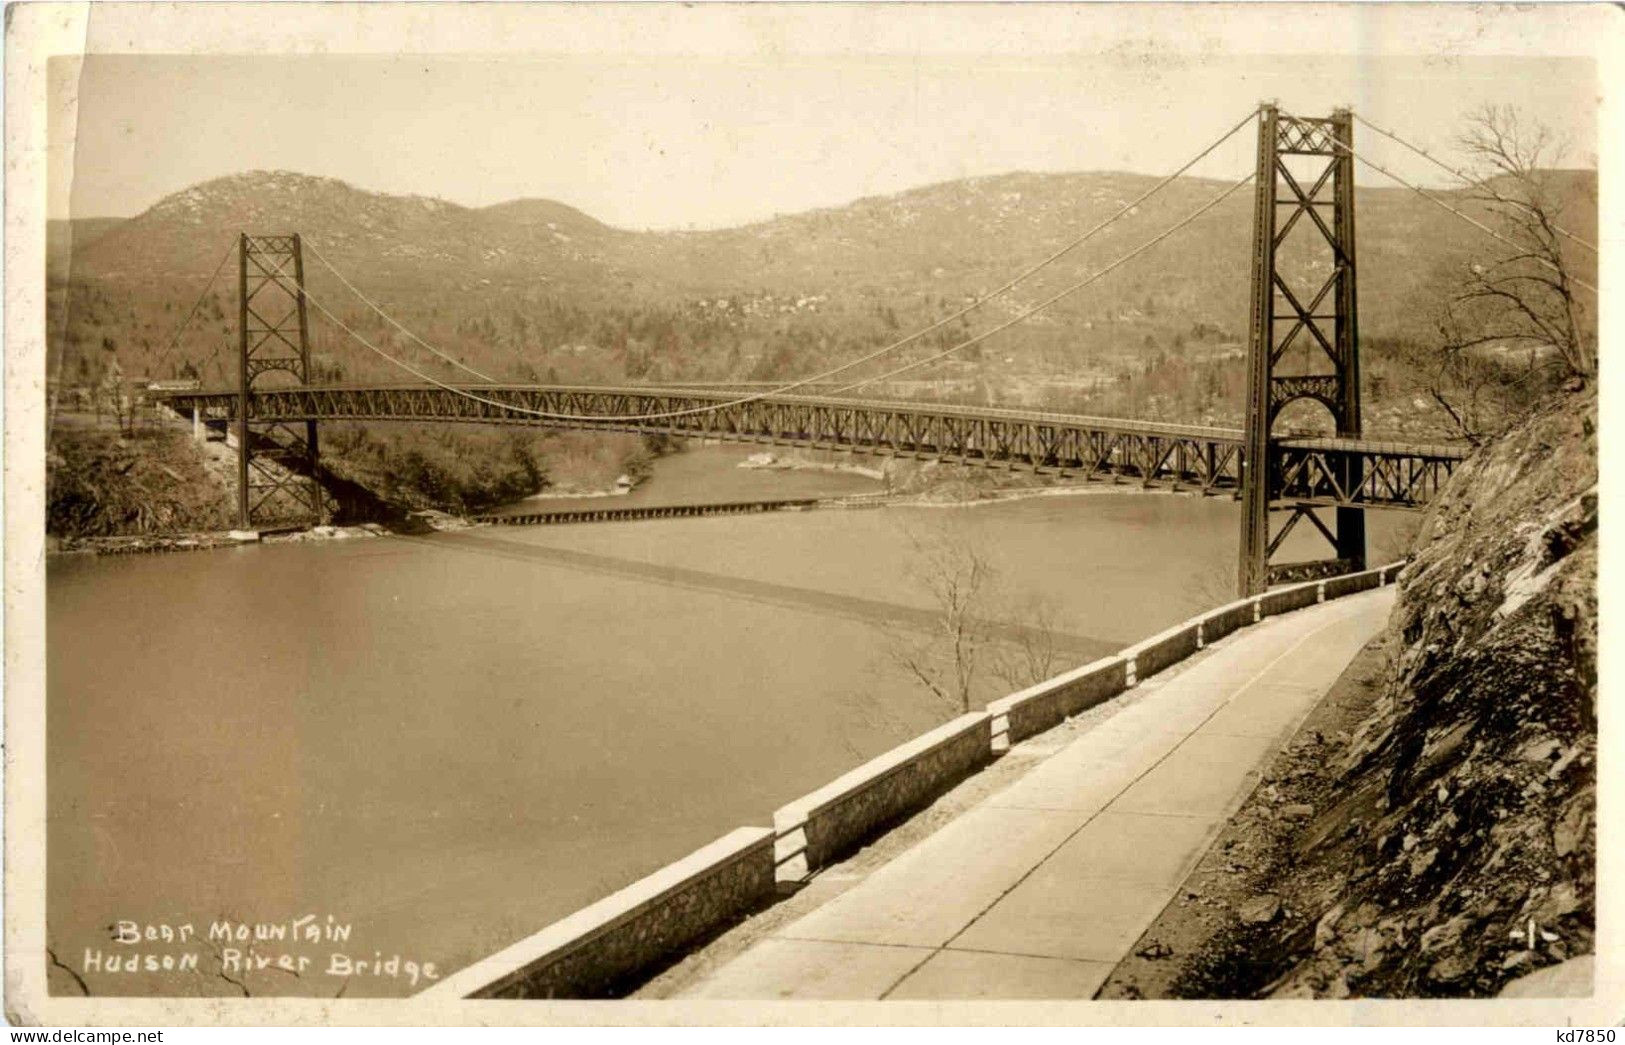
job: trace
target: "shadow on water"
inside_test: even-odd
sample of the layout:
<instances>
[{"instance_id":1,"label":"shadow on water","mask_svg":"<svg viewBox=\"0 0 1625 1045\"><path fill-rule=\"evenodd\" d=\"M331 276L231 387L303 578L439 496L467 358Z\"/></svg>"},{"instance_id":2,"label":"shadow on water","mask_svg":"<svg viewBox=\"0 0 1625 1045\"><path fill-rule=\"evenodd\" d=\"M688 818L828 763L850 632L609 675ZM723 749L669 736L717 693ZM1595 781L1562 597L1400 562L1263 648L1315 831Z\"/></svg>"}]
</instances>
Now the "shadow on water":
<instances>
[{"instance_id":1,"label":"shadow on water","mask_svg":"<svg viewBox=\"0 0 1625 1045\"><path fill-rule=\"evenodd\" d=\"M415 539L423 545L647 581L674 587L713 592L751 601L871 623L900 626L925 633L939 627L940 616L933 611L882 601L788 585L576 550L521 544L480 533L456 532ZM1050 632L1048 636L1058 653L1090 660L1114 651L1121 644L1062 632ZM1004 622L988 622L991 633L1000 640L1017 643L1042 640L1046 633L1040 628Z\"/></svg>"}]
</instances>

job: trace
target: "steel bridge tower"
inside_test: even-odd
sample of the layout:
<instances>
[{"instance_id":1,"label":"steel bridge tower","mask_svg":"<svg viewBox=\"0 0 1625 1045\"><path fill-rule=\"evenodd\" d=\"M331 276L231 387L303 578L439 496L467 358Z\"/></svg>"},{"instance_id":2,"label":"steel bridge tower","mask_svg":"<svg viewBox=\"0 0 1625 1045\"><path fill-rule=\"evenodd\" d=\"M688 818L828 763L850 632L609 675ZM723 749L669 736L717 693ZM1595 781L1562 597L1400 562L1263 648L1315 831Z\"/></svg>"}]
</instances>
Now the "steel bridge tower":
<instances>
[{"instance_id":1,"label":"steel bridge tower","mask_svg":"<svg viewBox=\"0 0 1625 1045\"><path fill-rule=\"evenodd\" d=\"M322 523L328 506L317 476L317 422L251 421L252 393L259 378L283 371L301 386L310 382L310 352L301 240L299 236L255 236L240 234L238 277L239 299L239 382L236 427L238 450L238 523L244 530L264 525L310 525Z\"/></svg>"},{"instance_id":2,"label":"steel bridge tower","mask_svg":"<svg viewBox=\"0 0 1625 1045\"><path fill-rule=\"evenodd\" d=\"M1272 103L1261 107L1258 142L1244 467L1242 482L1243 515L1238 588L1243 596L1257 594L1276 582L1311 579L1363 569L1366 555L1365 519L1362 508L1338 507L1330 529L1308 504L1281 499L1284 479L1270 452L1271 430L1285 407L1298 399L1316 400L1330 412L1337 437L1353 439L1361 434L1355 250L1355 208L1351 113L1344 108L1325 118L1300 118L1282 114ZM1271 565L1270 559L1293 528L1305 518L1331 544L1333 557L1314 561ZM1359 454L1338 455L1343 490L1359 488L1361 461ZM1271 536L1271 511L1291 513Z\"/></svg>"}]
</instances>

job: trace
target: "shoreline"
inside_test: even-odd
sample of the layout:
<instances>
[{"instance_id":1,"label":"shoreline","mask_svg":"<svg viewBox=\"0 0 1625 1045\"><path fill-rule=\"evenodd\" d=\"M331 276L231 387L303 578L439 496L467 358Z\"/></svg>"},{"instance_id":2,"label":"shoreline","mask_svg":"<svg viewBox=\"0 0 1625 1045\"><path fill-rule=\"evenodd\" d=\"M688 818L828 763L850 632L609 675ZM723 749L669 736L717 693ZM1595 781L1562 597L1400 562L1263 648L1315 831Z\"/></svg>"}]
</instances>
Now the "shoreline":
<instances>
[{"instance_id":1,"label":"shoreline","mask_svg":"<svg viewBox=\"0 0 1625 1045\"><path fill-rule=\"evenodd\" d=\"M836 495L819 498L820 505L836 505L855 500L864 501L871 505L890 505L928 507L966 507L1040 497L1101 495L1109 493L1136 494L1151 492L1189 495L1196 492L1165 487L1146 487L1131 481L1085 480L1060 480L1052 484L985 489L961 496L936 497L936 493L955 484L955 479L945 479L941 483L914 490L889 489L860 494ZM890 486L895 477L888 470L837 461L816 461L790 454L782 456L764 452L752 455L734 466L742 469L768 471L809 471L855 475Z\"/></svg>"},{"instance_id":2,"label":"shoreline","mask_svg":"<svg viewBox=\"0 0 1625 1045\"><path fill-rule=\"evenodd\" d=\"M47 560L77 557L107 557L127 555L176 553L268 544L291 544L391 537L401 533L381 523L369 522L341 526L326 524L308 528L265 532L240 530L66 538L47 535ZM422 524L424 531L436 532L461 529L476 525L456 516L433 511L413 513L411 518Z\"/></svg>"},{"instance_id":3,"label":"shoreline","mask_svg":"<svg viewBox=\"0 0 1625 1045\"><path fill-rule=\"evenodd\" d=\"M779 457L765 452L748 457L734 466L738 469L768 471L814 471L835 474L855 475L878 482L884 482L888 477L883 469L839 462L812 461L794 457Z\"/></svg>"},{"instance_id":4,"label":"shoreline","mask_svg":"<svg viewBox=\"0 0 1625 1045\"><path fill-rule=\"evenodd\" d=\"M967 499L937 500L930 499L929 491L915 494L888 495L889 499L884 503L910 507L944 508L971 507L1013 501L1050 497L1157 494L1161 495L1200 496L1195 491L1179 490L1162 487L1148 487L1127 483L1093 482L1060 486L1025 488L990 492L986 495Z\"/></svg>"},{"instance_id":5,"label":"shoreline","mask_svg":"<svg viewBox=\"0 0 1625 1045\"><path fill-rule=\"evenodd\" d=\"M422 529L400 530L375 521L341 526L329 525L267 533L252 531L208 531L164 534L63 538L47 535L47 559L85 556L92 557L189 552L263 544L283 544L382 538L405 532L438 532L487 525L434 509L411 513L410 519ZM889 507L939 509L968 508L1047 497L1164 494L1194 496L1195 492L1125 483L1087 482L1074 484L987 491L968 497L934 498L931 490L908 493L875 492L858 494L839 494L817 497L811 508ZM630 491L607 491L594 494L537 494L514 503L594 497L612 498ZM764 469L791 470L857 471L853 468L814 464L751 466Z\"/></svg>"},{"instance_id":6,"label":"shoreline","mask_svg":"<svg viewBox=\"0 0 1625 1045\"><path fill-rule=\"evenodd\" d=\"M604 498L626 496L642 484L634 483L623 486L618 485L613 489L590 490L582 492L560 491L542 491L522 498L509 504L521 504L538 501L583 499L592 498Z\"/></svg>"}]
</instances>

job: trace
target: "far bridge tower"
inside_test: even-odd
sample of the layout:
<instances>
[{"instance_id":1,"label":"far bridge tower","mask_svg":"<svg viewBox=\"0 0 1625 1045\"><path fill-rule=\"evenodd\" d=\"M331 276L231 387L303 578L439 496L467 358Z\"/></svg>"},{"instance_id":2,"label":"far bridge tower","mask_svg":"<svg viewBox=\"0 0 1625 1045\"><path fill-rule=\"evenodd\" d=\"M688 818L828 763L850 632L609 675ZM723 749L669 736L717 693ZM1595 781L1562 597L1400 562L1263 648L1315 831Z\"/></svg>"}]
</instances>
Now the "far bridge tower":
<instances>
[{"instance_id":1,"label":"far bridge tower","mask_svg":"<svg viewBox=\"0 0 1625 1045\"><path fill-rule=\"evenodd\" d=\"M238 445L238 524L245 529L269 525L309 525L324 522L326 499L317 476L317 421L252 421L254 385L262 378L284 372L299 386L310 383L310 348L301 239L299 235L243 235L239 239L239 384L235 426Z\"/></svg>"}]
</instances>

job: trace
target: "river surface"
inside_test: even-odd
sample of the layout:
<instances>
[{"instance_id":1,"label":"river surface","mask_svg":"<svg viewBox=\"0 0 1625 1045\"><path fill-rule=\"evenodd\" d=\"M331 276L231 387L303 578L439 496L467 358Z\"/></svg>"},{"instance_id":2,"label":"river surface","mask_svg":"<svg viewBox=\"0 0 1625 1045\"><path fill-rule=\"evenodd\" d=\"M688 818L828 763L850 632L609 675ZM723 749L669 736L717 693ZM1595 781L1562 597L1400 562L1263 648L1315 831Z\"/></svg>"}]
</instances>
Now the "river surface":
<instances>
[{"instance_id":1,"label":"river surface","mask_svg":"<svg viewBox=\"0 0 1625 1045\"><path fill-rule=\"evenodd\" d=\"M258 546L191 554L52 561L48 574L48 934L54 953L96 993L399 995L414 989L406 972L358 971L357 961L434 963L442 974L514 942L741 825L769 825L775 808L958 712L902 673L882 625L916 637L935 604L914 574L915 546L948 533L992 562L1008 618L1044 601L1067 668L1133 642L1226 597L1236 548L1238 507L1232 500L1104 492L960 507L882 507L531 528L483 528L428 536ZM665 459L634 497L721 500L874 491L879 485L852 475L735 469L747 448L707 447ZM201 942L215 921L284 923L350 925L348 940ZM176 955L201 952L199 973L97 970L91 953ZM217 975L226 949L290 956L291 968ZM119 921L194 929L191 941L111 942ZM988 676L978 687L979 701L1011 688Z\"/></svg>"}]
</instances>

